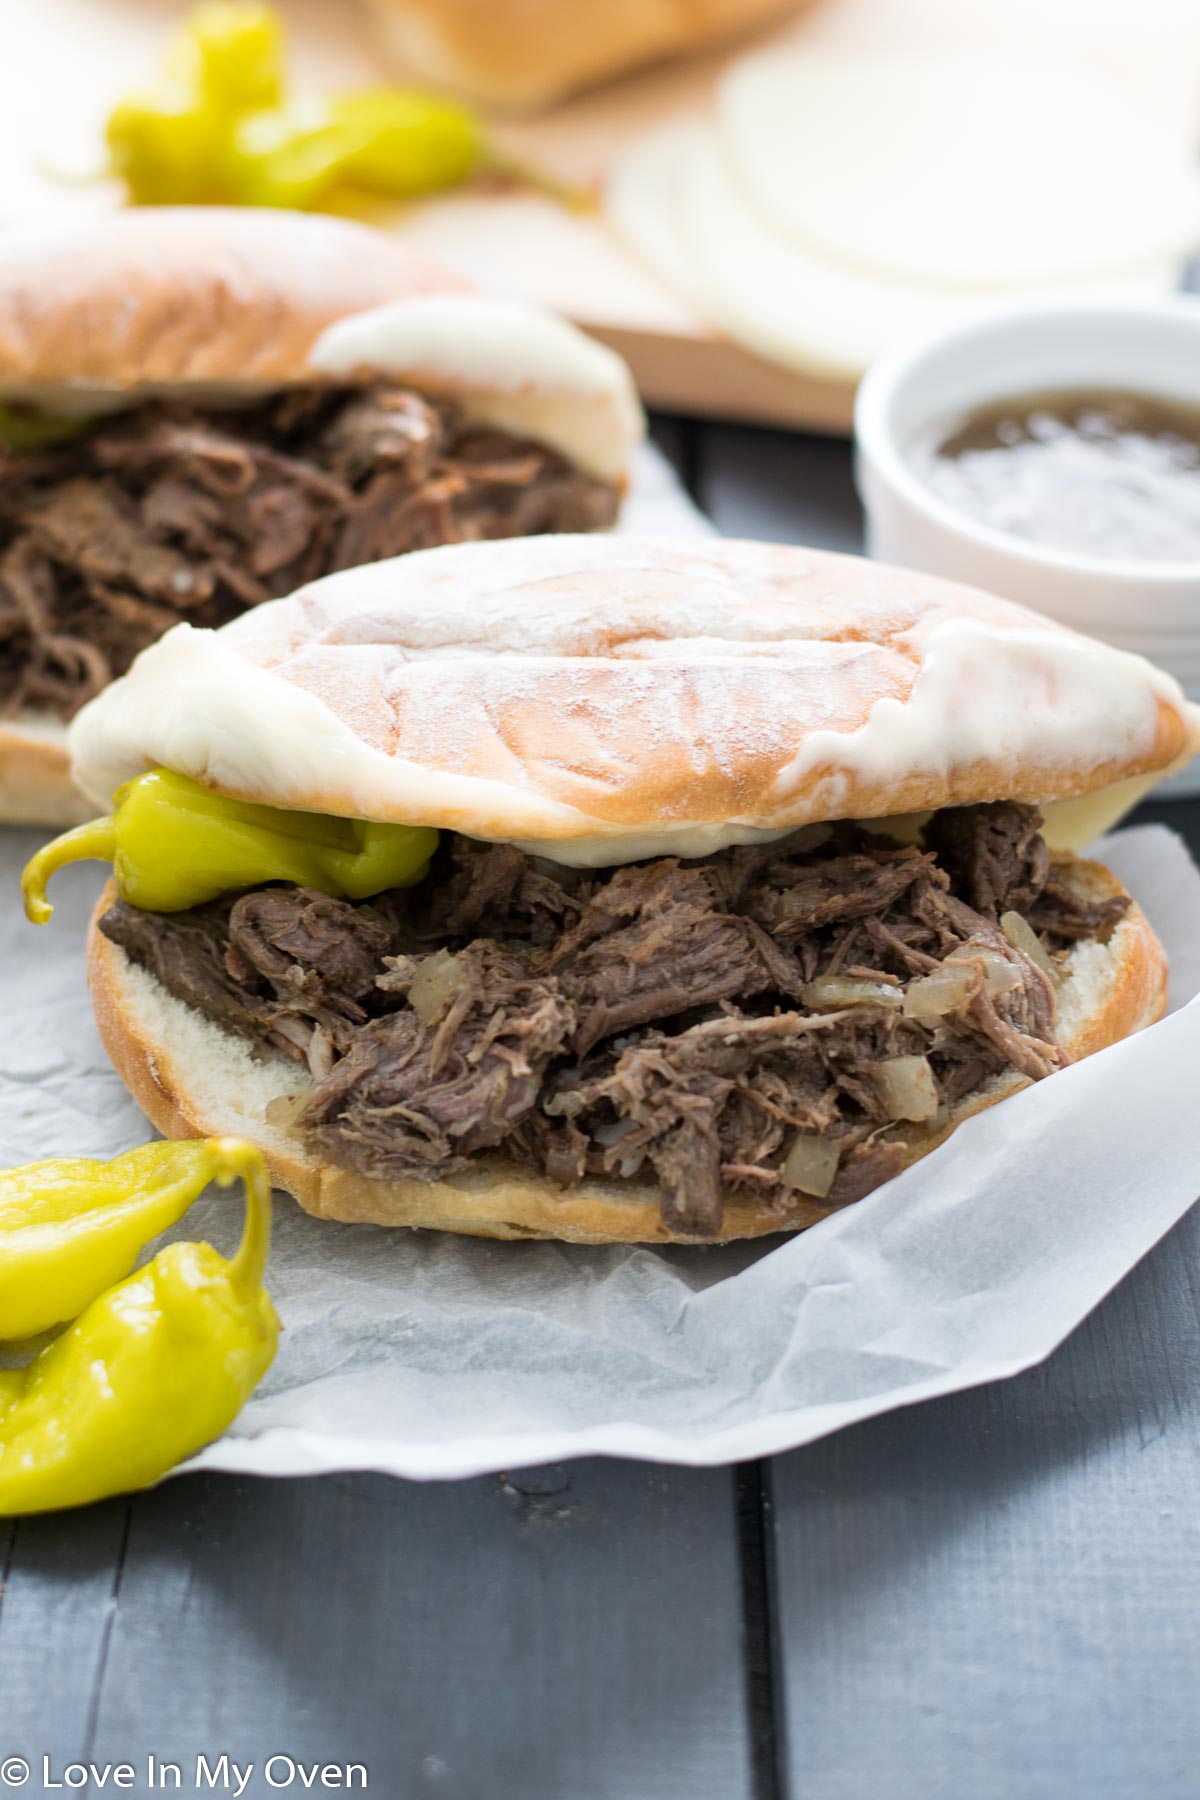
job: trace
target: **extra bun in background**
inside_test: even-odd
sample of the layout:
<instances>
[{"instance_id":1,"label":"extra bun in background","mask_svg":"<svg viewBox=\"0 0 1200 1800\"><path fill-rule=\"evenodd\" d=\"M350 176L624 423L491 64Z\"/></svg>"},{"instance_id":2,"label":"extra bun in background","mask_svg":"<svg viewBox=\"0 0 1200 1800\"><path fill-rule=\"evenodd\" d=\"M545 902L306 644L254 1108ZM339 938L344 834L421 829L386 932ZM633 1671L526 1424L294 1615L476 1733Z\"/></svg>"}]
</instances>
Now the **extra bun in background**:
<instances>
[{"instance_id":1,"label":"extra bun in background","mask_svg":"<svg viewBox=\"0 0 1200 1800\"><path fill-rule=\"evenodd\" d=\"M381 39L401 72L418 81L502 108L526 109L548 104L574 90L656 60L695 51L798 8L799 0L605 0L601 5L582 0L370 0Z\"/></svg>"},{"instance_id":2,"label":"extra bun in background","mask_svg":"<svg viewBox=\"0 0 1200 1800\"><path fill-rule=\"evenodd\" d=\"M0 243L0 387L6 394L128 389L197 383L280 385L307 376L313 345L332 322L367 308L420 295L464 290L466 284L393 237L349 221L271 210L193 207L137 208L11 229Z\"/></svg>"},{"instance_id":3,"label":"extra bun in background","mask_svg":"<svg viewBox=\"0 0 1200 1800\"><path fill-rule=\"evenodd\" d=\"M79 716L71 735L79 776L99 805L130 776L162 764L236 797L363 818L415 822L513 843L559 864L604 867L672 853L688 857L767 840L800 824L865 817L902 838L913 826L896 814L1004 800L1053 804L1047 831L1061 888L1093 904L1124 897L1109 871L1071 855L1067 840L1084 841L1131 803L1132 795L1200 743L1200 712L1148 664L1062 630L1039 616L965 588L850 558L766 545L568 538L438 549L328 579L212 634L177 628ZM264 1143L276 1180L317 1216L508 1237L542 1236L581 1241L700 1241L662 1216L657 1181L589 1177L565 1186L497 1152L435 1180L373 1178L326 1161L294 1129L294 1099L309 1083L305 1069L279 1056L255 1057L245 1041L173 995L93 923L87 960L97 1019L112 1061L153 1122L168 1134L241 1130ZM1141 912L1131 903L1107 937L1085 936L1064 952L1057 1043L1070 1057L1089 1054L1154 1021L1166 1003L1164 954ZM1014 1093L1027 1079L1009 1066L904 1135L905 1161L928 1154L963 1118ZM806 1226L831 1209L798 1196L787 1216L738 1189L727 1194L719 1235L726 1239Z\"/></svg>"},{"instance_id":4,"label":"extra bun in background","mask_svg":"<svg viewBox=\"0 0 1200 1800\"><path fill-rule=\"evenodd\" d=\"M619 358L549 312L477 292L398 239L348 221L276 211L140 208L10 230L0 242L0 403L26 405L69 417L103 416L158 398L232 407L292 386L394 379L458 404L471 421L539 441L597 480L623 485L643 421L630 376ZM55 715L40 712L0 722L0 819L62 824L85 814L70 782L63 727Z\"/></svg>"},{"instance_id":5,"label":"extra bun in background","mask_svg":"<svg viewBox=\"0 0 1200 1800\"><path fill-rule=\"evenodd\" d=\"M462 402L473 418L535 434L586 468L613 480L624 474L644 425L630 375L620 358L547 310L480 292L396 237L347 220L277 210L149 207L10 230L0 240L0 401L26 402L69 415L89 415L160 396L229 402L308 382L399 379Z\"/></svg>"}]
</instances>

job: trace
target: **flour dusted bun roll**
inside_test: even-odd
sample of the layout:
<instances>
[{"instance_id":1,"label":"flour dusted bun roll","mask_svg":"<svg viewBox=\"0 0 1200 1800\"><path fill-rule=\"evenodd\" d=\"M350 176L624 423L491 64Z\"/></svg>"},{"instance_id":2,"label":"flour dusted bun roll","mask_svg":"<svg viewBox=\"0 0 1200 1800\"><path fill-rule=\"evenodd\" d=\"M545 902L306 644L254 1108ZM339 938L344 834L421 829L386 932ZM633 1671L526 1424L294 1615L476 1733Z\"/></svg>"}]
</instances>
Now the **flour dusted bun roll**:
<instances>
[{"instance_id":1,"label":"flour dusted bun roll","mask_svg":"<svg viewBox=\"0 0 1200 1800\"><path fill-rule=\"evenodd\" d=\"M745 31L797 6L797 0L606 0L604 5L579 4L579 0L371 0L381 36L400 69L414 79L457 92L488 105L521 109L544 105L573 90L654 60L702 48L715 41Z\"/></svg>"},{"instance_id":2,"label":"flour dusted bun roll","mask_svg":"<svg viewBox=\"0 0 1200 1800\"><path fill-rule=\"evenodd\" d=\"M611 864L657 854L698 855L817 821L879 817L1004 797L1030 803L1071 798L1173 765L1193 745L1198 714L1168 675L1022 607L936 578L819 551L728 540L679 543L596 536L466 546L347 571L245 615L217 635L178 627L139 661L130 676L78 719L71 738L79 782L97 802L141 769L161 763L240 797L316 811L445 827L488 839L518 841L569 864Z\"/></svg>"},{"instance_id":3,"label":"flour dusted bun roll","mask_svg":"<svg viewBox=\"0 0 1200 1800\"><path fill-rule=\"evenodd\" d=\"M0 244L0 618L6 626L0 668L0 819L61 823L82 814L69 778L64 726L75 707L179 619L210 627L334 568L464 538L605 526L612 522L642 421L630 376L618 358L548 312L477 292L396 239L349 222L271 211L148 208L9 231Z\"/></svg>"},{"instance_id":4,"label":"flour dusted bun roll","mask_svg":"<svg viewBox=\"0 0 1200 1800\"><path fill-rule=\"evenodd\" d=\"M77 777L99 806L122 784L160 767L240 804L281 806L287 831L333 831L328 817L439 829L441 842L414 884L351 901L343 890L239 876L239 891L170 912L107 894L91 930L89 965L97 1015L112 1060L154 1123L167 1132L239 1130L262 1139L278 1181L321 1217L591 1241L700 1241L799 1228L871 1190L938 1144L962 1118L1157 1019L1166 997L1163 954L1141 911L1107 871L1073 853L1200 743L1200 714L1159 671L1012 605L930 578L818 552L753 544L562 538L437 549L325 580L209 634L178 626L80 714L71 731Z\"/></svg>"}]
</instances>

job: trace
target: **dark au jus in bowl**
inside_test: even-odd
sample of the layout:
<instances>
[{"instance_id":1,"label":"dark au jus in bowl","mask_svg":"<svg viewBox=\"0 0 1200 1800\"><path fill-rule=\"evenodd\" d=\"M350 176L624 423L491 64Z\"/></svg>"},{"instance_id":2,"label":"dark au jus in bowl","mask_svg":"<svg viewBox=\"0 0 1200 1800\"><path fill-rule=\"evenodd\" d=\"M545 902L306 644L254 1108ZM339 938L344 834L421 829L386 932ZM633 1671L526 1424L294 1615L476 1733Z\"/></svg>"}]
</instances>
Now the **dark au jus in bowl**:
<instances>
[{"instance_id":1,"label":"dark au jus in bowl","mask_svg":"<svg viewBox=\"0 0 1200 1800\"><path fill-rule=\"evenodd\" d=\"M921 478L943 500L991 529L1061 552L1119 561L1200 562L1200 408L1155 395L1120 389L1071 390L1015 396L933 422L913 438L908 455Z\"/></svg>"},{"instance_id":2,"label":"dark au jus in bowl","mask_svg":"<svg viewBox=\"0 0 1200 1800\"><path fill-rule=\"evenodd\" d=\"M1165 300L1121 303L1040 302L987 310L878 359L860 386L855 415L856 469L871 555L883 561L960 581L1032 608L1120 650L1145 656L1170 672L1193 699L1200 694L1200 301L1182 293ZM1200 765L1171 774L1171 794L1200 793Z\"/></svg>"}]
</instances>

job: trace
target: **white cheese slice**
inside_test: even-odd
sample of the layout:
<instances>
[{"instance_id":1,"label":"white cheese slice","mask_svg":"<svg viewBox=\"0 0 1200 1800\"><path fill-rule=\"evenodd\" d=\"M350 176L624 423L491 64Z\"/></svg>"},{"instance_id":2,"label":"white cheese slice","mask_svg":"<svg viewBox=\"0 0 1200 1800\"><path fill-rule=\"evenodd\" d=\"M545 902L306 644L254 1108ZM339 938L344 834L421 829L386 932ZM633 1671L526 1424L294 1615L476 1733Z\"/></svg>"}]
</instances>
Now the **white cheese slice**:
<instances>
[{"instance_id":1,"label":"white cheese slice","mask_svg":"<svg viewBox=\"0 0 1200 1800\"><path fill-rule=\"evenodd\" d=\"M735 180L713 127L700 118L663 126L631 148L613 174L608 197L611 220L629 248L712 325L767 359L823 376L856 379L875 356L901 336L947 324L979 303L980 297L936 285L881 277L806 251L754 210ZM1060 283L1053 293L1058 298L1131 299L1162 295L1174 286L1174 265L1162 262L1086 282Z\"/></svg>"},{"instance_id":2,"label":"white cheese slice","mask_svg":"<svg viewBox=\"0 0 1200 1800\"><path fill-rule=\"evenodd\" d=\"M696 138L704 135L706 127L700 120L691 118L662 125L640 136L618 160L610 173L605 197L608 220L629 251L671 292L690 301L694 311L710 322L714 320L714 298L704 290L695 255L681 225L680 202L686 164Z\"/></svg>"},{"instance_id":3,"label":"white cheese slice","mask_svg":"<svg viewBox=\"0 0 1200 1800\"><path fill-rule=\"evenodd\" d=\"M729 166L748 203L804 250L862 271L922 284L974 290L1074 281L1164 259L1182 259L1200 244L1200 175L1174 144L1116 88L1078 62L991 49L921 53L774 50L743 58L723 78L717 97L717 124Z\"/></svg>"},{"instance_id":4,"label":"white cheese slice","mask_svg":"<svg viewBox=\"0 0 1200 1800\"><path fill-rule=\"evenodd\" d=\"M1105 834L1115 828L1164 778L1164 771L1159 771L1117 782L1071 800L1043 802L1043 837L1052 850L1081 854ZM928 811L856 821L866 829L892 837L901 843L916 844L930 815Z\"/></svg>"}]
</instances>

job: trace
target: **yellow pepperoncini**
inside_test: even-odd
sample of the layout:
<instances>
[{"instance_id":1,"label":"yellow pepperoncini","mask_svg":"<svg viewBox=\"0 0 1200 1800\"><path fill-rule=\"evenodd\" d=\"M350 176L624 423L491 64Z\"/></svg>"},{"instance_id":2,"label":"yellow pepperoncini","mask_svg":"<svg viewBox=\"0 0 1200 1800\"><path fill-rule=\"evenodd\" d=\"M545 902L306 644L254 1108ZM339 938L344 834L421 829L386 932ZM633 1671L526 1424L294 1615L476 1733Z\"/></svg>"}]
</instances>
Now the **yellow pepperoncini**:
<instances>
[{"instance_id":1,"label":"yellow pepperoncini","mask_svg":"<svg viewBox=\"0 0 1200 1800\"><path fill-rule=\"evenodd\" d=\"M0 403L0 447L19 452L30 452L45 448L51 448L80 436L90 429L92 421L85 417L53 414L40 408L14 403Z\"/></svg>"},{"instance_id":2,"label":"yellow pepperoncini","mask_svg":"<svg viewBox=\"0 0 1200 1800\"><path fill-rule=\"evenodd\" d=\"M213 1176L212 1148L200 1140L144 1145L109 1162L78 1158L42 1162L0 1173L0 1341L26 1339L77 1317L98 1295L131 1271L144 1244L179 1220Z\"/></svg>"},{"instance_id":3,"label":"yellow pepperoncini","mask_svg":"<svg viewBox=\"0 0 1200 1800\"><path fill-rule=\"evenodd\" d=\"M438 96L403 88L379 88L325 97L285 98L283 27L271 7L246 0L213 0L197 9L172 45L159 86L124 99L111 114L106 128L111 170L123 180L134 203L213 203L342 210L358 196L406 199L457 186L483 169L537 188L573 207L590 204L588 197L501 154L486 142L479 118L465 106Z\"/></svg>"},{"instance_id":4,"label":"yellow pepperoncini","mask_svg":"<svg viewBox=\"0 0 1200 1800\"><path fill-rule=\"evenodd\" d=\"M121 897L143 910L166 912L185 910L235 890L278 880L314 888L334 897L360 899L422 880L439 836L432 828L355 820L272 807L217 794L185 776L161 768L134 779L117 792L113 815L66 831L34 855L24 870L22 885L26 914L33 923L44 924L53 911L44 894L50 875L67 863L95 858L112 862Z\"/></svg>"},{"instance_id":5,"label":"yellow pepperoncini","mask_svg":"<svg viewBox=\"0 0 1200 1800\"><path fill-rule=\"evenodd\" d=\"M278 105L283 95L284 33L278 17L269 6L213 0L197 8L168 51L163 82L147 90L127 96L113 109L105 131L113 172L125 182L131 198L139 204L201 203L222 200L227 144L234 120L244 112Z\"/></svg>"},{"instance_id":6,"label":"yellow pepperoncini","mask_svg":"<svg viewBox=\"0 0 1200 1800\"><path fill-rule=\"evenodd\" d=\"M401 200L459 185L477 169L483 152L482 134L474 115L456 103L404 89L380 89L329 98L300 100L288 106L245 116L235 124L225 166L226 185L231 197L244 204L309 208L319 206L334 190L346 187Z\"/></svg>"},{"instance_id":7,"label":"yellow pepperoncini","mask_svg":"<svg viewBox=\"0 0 1200 1800\"><path fill-rule=\"evenodd\" d=\"M284 93L285 34L281 19L271 6L247 0L209 0L195 9L167 52L166 67L169 78L229 115L279 105Z\"/></svg>"},{"instance_id":8,"label":"yellow pepperoncini","mask_svg":"<svg viewBox=\"0 0 1200 1800\"><path fill-rule=\"evenodd\" d=\"M105 132L112 172L124 182L130 197L136 204L161 205L217 202L221 197L221 170L228 124L222 111L184 86L166 85L125 97L110 113Z\"/></svg>"},{"instance_id":9,"label":"yellow pepperoncini","mask_svg":"<svg viewBox=\"0 0 1200 1800\"><path fill-rule=\"evenodd\" d=\"M92 1302L80 1318L22 1370L7 1372L0 1383L0 1517L74 1506L148 1485L217 1436L232 1422L274 1358L280 1325L263 1283L270 1236L270 1189L264 1160L255 1146L239 1139L215 1139L200 1147L207 1156L209 1177L226 1186L241 1177L246 1189L246 1222L240 1248L228 1261L207 1243L173 1243L139 1270Z\"/></svg>"}]
</instances>

